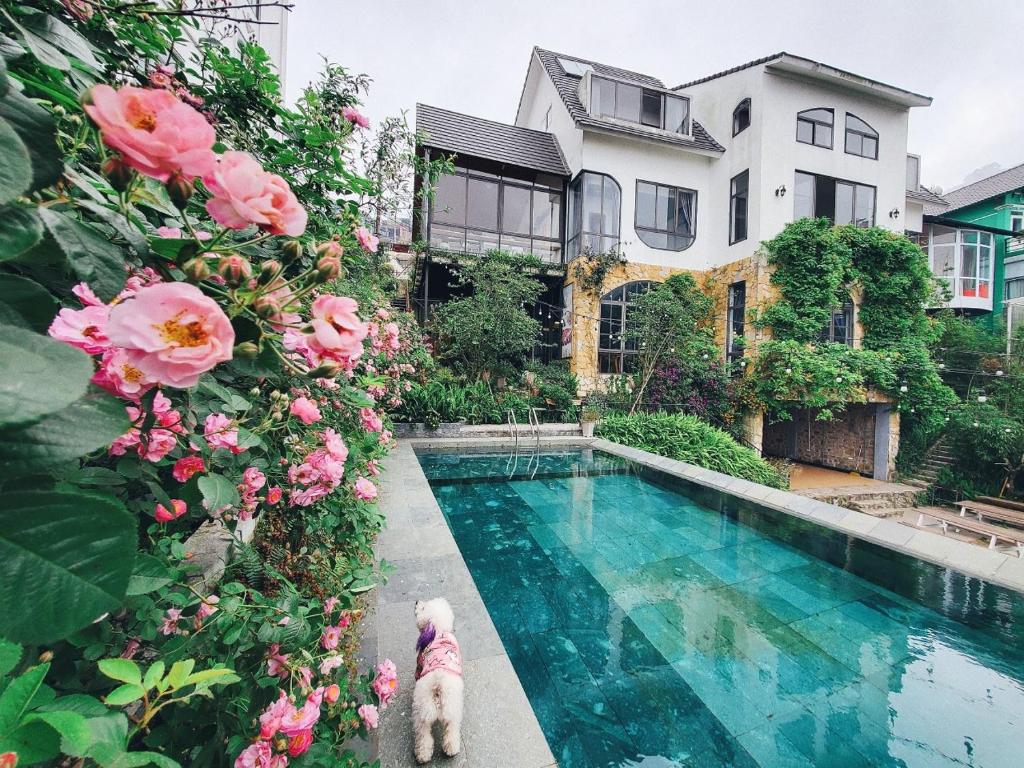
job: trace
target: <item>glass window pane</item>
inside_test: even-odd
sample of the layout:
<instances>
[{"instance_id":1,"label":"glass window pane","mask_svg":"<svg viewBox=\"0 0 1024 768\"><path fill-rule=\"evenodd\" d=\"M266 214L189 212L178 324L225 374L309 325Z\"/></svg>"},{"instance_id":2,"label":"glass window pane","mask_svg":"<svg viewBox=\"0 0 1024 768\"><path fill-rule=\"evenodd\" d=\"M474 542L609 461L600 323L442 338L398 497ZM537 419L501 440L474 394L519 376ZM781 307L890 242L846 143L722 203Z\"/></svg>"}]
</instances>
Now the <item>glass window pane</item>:
<instances>
[{"instance_id":1,"label":"glass window pane","mask_svg":"<svg viewBox=\"0 0 1024 768\"><path fill-rule=\"evenodd\" d=\"M640 123L641 94L643 90L639 87L616 82L616 95L615 118L635 123Z\"/></svg>"},{"instance_id":2,"label":"glass window pane","mask_svg":"<svg viewBox=\"0 0 1024 768\"><path fill-rule=\"evenodd\" d=\"M530 231L531 211L530 213L531 190L515 186L505 185L503 192L503 207L502 232L529 235Z\"/></svg>"},{"instance_id":3,"label":"glass window pane","mask_svg":"<svg viewBox=\"0 0 1024 768\"><path fill-rule=\"evenodd\" d=\"M654 184L639 182L637 186L636 215L637 226L642 227L653 228L655 224L656 192L657 188Z\"/></svg>"},{"instance_id":4,"label":"glass window pane","mask_svg":"<svg viewBox=\"0 0 1024 768\"><path fill-rule=\"evenodd\" d=\"M591 77L591 114L606 117L614 116L615 104L615 84L611 81L601 78Z\"/></svg>"},{"instance_id":5,"label":"glass window pane","mask_svg":"<svg viewBox=\"0 0 1024 768\"><path fill-rule=\"evenodd\" d=\"M603 234L618 237L620 216L620 194L618 185L609 178L605 177L603 195L603 228L599 231Z\"/></svg>"},{"instance_id":6,"label":"glass window pane","mask_svg":"<svg viewBox=\"0 0 1024 768\"><path fill-rule=\"evenodd\" d=\"M499 237L497 233L468 230L466 236L466 247L465 249L467 253L482 254L499 248Z\"/></svg>"},{"instance_id":7,"label":"glass window pane","mask_svg":"<svg viewBox=\"0 0 1024 768\"><path fill-rule=\"evenodd\" d=\"M906 189L916 191L919 187L919 158L912 156L908 156L906 170Z\"/></svg>"},{"instance_id":8,"label":"glass window pane","mask_svg":"<svg viewBox=\"0 0 1024 768\"><path fill-rule=\"evenodd\" d=\"M854 220L854 185L846 183L836 183L835 222L838 225L851 224Z\"/></svg>"},{"instance_id":9,"label":"glass window pane","mask_svg":"<svg viewBox=\"0 0 1024 768\"><path fill-rule=\"evenodd\" d=\"M961 233L962 239L964 243L974 244L978 244L978 231L970 230L962 230Z\"/></svg>"},{"instance_id":10,"label":"glass window pane","mask_svg":"<svg viewBox=\"0 0 1024 768\"><path fill-rule=\"evenodd\" d=\"M812 175L798 172L795 177L794 210L794 218L813 217L814 213L815 187L815 180Z\"/></svg>"},{"instance_id":11,"label":"glass window pane","mask_svg":"<svg viewBox=\"0 0 1024 768\"><path fill-rule=\"evenodd\" d=\"M976 246L964 244L962 248L961 253L961 274L965 277L975 277L978 273L978 250Z\"/></svg>"},{"instance_id":12,"label":"glass window pane","mask_svg":"<svg viewBox=\"0 0 1024 768\"><path fill-rule=\"evenodd\" d=\"M862 139L862 156L870 158L877 159L877 139L868 137Z\"/></svg>"},{"instance_id":13,"label":"glass window pane","mask_svg":"<svg viewBox=\"0 0 1024 768\"><path fill-rule=\"evenodd\" d=\"M466 207L466 176L446 175L438 178L436 190L432 203L433 221L459 225L465 225Z\"/></svg>"},{"instance_id":14,"label":"glass window pane","mask_svg":"<svg viewBox=\"0 0 1024 768\"><path fill-rule=\"evenodd\" d=\"M590 233L601 233L601 226L602 177L595 174L585 174L583 181L583 231Z\"/></svg>"},{"instance_id":15,"label":"glass window pane","mask_svg":"<svg viewBox=\"0 0 1024 768\"><path fill-rule=\"evenodd\" d=\"M849 153L859 155L863 153L862 146L862 137L855 133L847 132L845 139L845 151Z\"/></svg>"},{"instance_id":16,"label":"glass window pane","mask_svg":"<svg viewBox=\"0 0 1024 768\"><path fill-rule=\"evenodd\" d=\"M513 235L502 234L500 245L501 249L513 253L528 253L532 252L531 247L531 240L527 237L521 237Z\"/></svg>"},{"instance_id":17,"label":"glass window pane","mask_svg":"<svg viewBox=\"0 0 1024 768\"><path fill-rule=\"evenodd\" d=\"M443 250L448 250L458 252L464 251L465 247L465 230L461 228L439 225L431 225L430 242L431 246Z\"/></svg>"},{"instance_id":18,"label":"glass window pane","mask_svg":"<svg viewBox=\"0 0 1024 768\"><path fill-rule=\"evenodd\" d=\"M806 143L813 143L813 123L802 120L797 120L797 140Z\"/></svg>"},{"instance_id":19,"label":"glass window pane","mask_svg":"<svg viewBox=\"0 0 1024 768\"><path fill-rule=\"evenodd\" d=\"M498 183L480 179L470 178L468 184L467 226L496 230L498 225Z\"/></svg>"},{"instance_id":20,"label":"glass window pane","mask_svg":"<svg viewBox=\"0 0 1024 768\"><path fill-rule=\"evenodd\" d=\"M672 212L674 207L673 192L670 188L658 186L657 191L657 200L655 222L655 228L661 230L667 230L672 219Z\"/></svg>"},{"instance_id":21,"label":"glass window pane","mask_svg":"<svg viewBox=\"0 0 1024 768\"><path fill-rule=\"evenodd\" d=\"M952 228L936 225L931 228L931 242L936 245L947 245L956 243L956 230Z\"/></svg>"},{"instance_id":22,"label":"glass window pane","mask_svg":"<svg viewBox=\"0 0 1024 768\"><path fill-rule=\"evenodd\" d=\"M665 95L665 129L677 133L688 133L688 114L689 104L688 100L678 97Z\"/></svg>"},{"instance_id":23,"label":"glass window pane","mask_svg":"<svg viewBox=\"0 0 1024 768\"><path fill-rule=\"evenodd\" d=\"M814 134L814 144L817 146L828 147L832 147L832 128L820 124L816 124Z\"/></svg>"},{"instance_id":24,"label":"glass window pane","mask_svg":"<svg viewBox=\"0 0 1024 768\"><path fill-rule=\"evenodd\" d=\"M856 225L860 227L869 227L874 224L875 188L862 185L856 185L856 199L854 217Z\"/></svg>"},{"instance_id":25,"label":"glass window pane","mask_svg":"<svg viewBox=\"0 0 1024 768\"><path fill-rule=\"evenodd\" d=\"M662 96L660 93L644 90L642 98L641 122L645 125L654 127L661 128Z\"/></svg>"},{"instance_id":26,"label":"glass window pane","mask_svg":"<svg viewBox=\"0 0 1024 768\"><path fill-rule=\"evenodd\" d=\"M533 235L541 237L559 238L560 205L560 194L539 189L533 191Z\"/></svg>"},{"instance_id":27,"label":"glass window pane","mask_svg":"<svg viewBox=\"0 0 1024 768\"><path fill-rule=\"evenodd\" d=\"M826 123L830 125L833 123L833 113L827 109L820 108L816 109L806 110L799 113L799 116L807 119Z\"/></svg>"},{"instance_id":28,"label":"glass window pane","mask_svg":"<svg viewBox=\"0 0 1024 768\"><path fill-rule=\"evenodd\" d=\"M689 235L693 234L692 210L694 193L678 190L676 196L676 223L675 230L678 234Z\"/></svg>"},{"instance_id":29,"label":"glass window pane","mask_svg":"<svg viewBox=\"0 0 1024 768\"><path fill-rule=\"evenodd\" d=\"M1005 273L1004 275L1006 279L1020 278L1024 277L1024 260L1017 260L1013 261L1005 261Z\"/></svg>"}]
</instances>

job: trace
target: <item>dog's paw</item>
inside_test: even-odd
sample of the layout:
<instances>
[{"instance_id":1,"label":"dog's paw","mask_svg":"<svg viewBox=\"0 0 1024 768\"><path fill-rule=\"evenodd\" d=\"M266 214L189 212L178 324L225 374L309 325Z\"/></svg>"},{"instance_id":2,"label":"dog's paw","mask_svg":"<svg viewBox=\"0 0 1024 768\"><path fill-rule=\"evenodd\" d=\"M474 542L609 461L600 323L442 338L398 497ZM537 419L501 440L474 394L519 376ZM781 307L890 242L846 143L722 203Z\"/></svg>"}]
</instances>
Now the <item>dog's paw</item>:
<instances>
[{"instance_id":1,"label":"dog's paw","mask_svg":"<svg viewBox=\"0 0 1024 768\"><path fill-rule=\"evenodd\" d=\"M452 733L446 732L442 740L442 749L445 755L449 757L454 757L459 753L461 746L460 734L458 732Z\"/></svg>"},{"instance_id":2,"label":"dog's paw","mask_svg":"<svg viewBox=\"0 0 1024 768\"><path fill-rule=\"evenodd\" d=\"M425 764L430 762L432 758L432 753L416 752L415 755L416 762L421 765Z\"/></svg>"}]
</instances>

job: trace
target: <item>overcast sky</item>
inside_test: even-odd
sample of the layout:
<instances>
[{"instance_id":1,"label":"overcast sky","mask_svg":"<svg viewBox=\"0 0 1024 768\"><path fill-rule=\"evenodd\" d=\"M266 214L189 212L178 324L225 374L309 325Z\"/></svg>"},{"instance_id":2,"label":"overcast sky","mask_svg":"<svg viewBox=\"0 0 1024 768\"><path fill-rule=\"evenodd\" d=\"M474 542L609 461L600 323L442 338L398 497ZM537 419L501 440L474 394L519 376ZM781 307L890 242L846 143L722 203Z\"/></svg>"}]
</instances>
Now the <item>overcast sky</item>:
<instances>
[{"instance_id":1,"label":"overcast sky","mask_svg":"<svg viewBox=\"0 0 1024 768\"><path fill-rule=\"evenodd\" d=\"M1021 56L1024 2L1015 0L661 0L430 0L293 0L296 6L289 20L287 86L290 98L317 73L323 56L374 79L365 110L371 119L411 111L417 101L512 123L533 45L657 76L671 86L783 50L934 97L932 107L911 109L909 151L923 156L922 182L949 190L983 169L990 172L1024 162L1024 103L1016 60Z\"/></svg>"}]
</instances>

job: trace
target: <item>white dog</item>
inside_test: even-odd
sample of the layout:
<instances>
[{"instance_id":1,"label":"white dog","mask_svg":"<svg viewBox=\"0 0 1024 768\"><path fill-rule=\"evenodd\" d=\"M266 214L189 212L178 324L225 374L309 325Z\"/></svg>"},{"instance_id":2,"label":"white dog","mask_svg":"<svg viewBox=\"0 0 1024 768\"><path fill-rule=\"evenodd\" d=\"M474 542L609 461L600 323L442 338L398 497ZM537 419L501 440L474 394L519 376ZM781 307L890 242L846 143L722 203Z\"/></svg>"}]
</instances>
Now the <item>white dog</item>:
<instances>
[{"instance_id":1,"label":"white dog","mask_svg":"<svg viewBox=\"0 0 1024 768\"><path fill-rule=\"evenodd\" d=\"M414 751L417 762L421 764L429 762L433 757L434 743L432 728L435 722L442 723L442 749L448 757L459 753L461 746L461 724L463 713L463 700L462 655L453 633L454 615L448 602L441 597L427 601L417 601L415 605L416 626L420 631L417 647L416 681L413 696Z\"/></svg>"}]
</instances>

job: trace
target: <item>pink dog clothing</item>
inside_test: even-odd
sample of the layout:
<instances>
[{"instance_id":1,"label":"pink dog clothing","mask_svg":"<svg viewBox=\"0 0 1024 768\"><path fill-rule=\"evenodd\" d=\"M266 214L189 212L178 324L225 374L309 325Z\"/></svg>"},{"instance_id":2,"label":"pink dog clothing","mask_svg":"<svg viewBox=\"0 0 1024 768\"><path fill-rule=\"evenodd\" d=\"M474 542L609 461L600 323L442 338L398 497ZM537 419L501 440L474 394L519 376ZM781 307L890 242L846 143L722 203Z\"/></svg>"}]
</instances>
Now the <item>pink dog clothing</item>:
<instances>
[{"instance_id":1,"label":"pink dog clothing","mask_svg":"<svg viewBox=\"0 0 1024 768\"><path fill-rule=\"evenodd\" d=\"M453 635L446 633L437 633L436 637L418 654L415 678L417 680L434 671L444 670L458 676L462 676L462 661L461 652L457 640Z\"/></svg>"}]
</instances>

